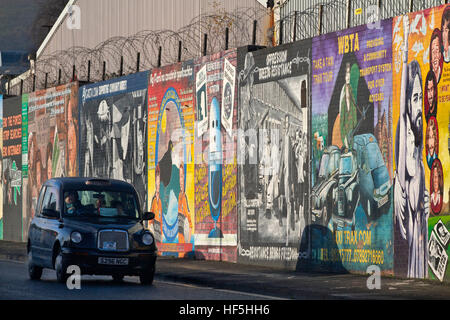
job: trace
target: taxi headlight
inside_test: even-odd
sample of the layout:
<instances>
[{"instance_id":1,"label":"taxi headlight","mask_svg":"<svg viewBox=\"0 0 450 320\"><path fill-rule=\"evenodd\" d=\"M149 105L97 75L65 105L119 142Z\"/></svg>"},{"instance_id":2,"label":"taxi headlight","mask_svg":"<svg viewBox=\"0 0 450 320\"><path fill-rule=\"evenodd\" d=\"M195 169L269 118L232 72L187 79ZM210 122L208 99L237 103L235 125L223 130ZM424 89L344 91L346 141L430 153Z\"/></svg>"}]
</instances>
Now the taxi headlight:
<instances>
[{"instance_id":1,"label":"taxi headlight","mask_svg":"<svg viewBox=\"0 0 450 320\"><path fill-rule=\"evenodd\" d=\"M75 231L71 233L71 237L70 238L73 243L79 244L82 240L82 235L78 232Z\"/></svg>"},{"instance_id":2,"label":"taxi headlight","mask_svg":"<svg viewBox=\"0 0 450 320\"><path fill-rule=\"evenodd\" d=\"M144 245L150 245L152 244L154 240L153 241L153 237L149 232L145 232L142 237L142 241Z\"/></svg>"}]
</instances>

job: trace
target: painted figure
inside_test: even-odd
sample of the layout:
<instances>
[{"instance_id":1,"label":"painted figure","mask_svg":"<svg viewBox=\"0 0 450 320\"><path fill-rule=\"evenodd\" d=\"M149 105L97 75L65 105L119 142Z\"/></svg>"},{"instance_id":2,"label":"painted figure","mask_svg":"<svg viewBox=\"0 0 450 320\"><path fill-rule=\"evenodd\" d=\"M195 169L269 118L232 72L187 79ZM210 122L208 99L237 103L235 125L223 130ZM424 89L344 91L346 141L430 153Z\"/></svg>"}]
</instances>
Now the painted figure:
<instances>
[{"instance_id":1,"label":"painted figure","mask_svg":"<svg viewBox=\"0 0 450 320\"><path fill-rule=\"evenodd\" d=\"M424 104L425 116L427 121L427 123L431 116L432 117L436 117L437 111L437 84L435 76L433 71L430 70L427 75L425 82L425 91L424 89L425 97Z\"/></svg>"},{"instance_id":2,"label":"painted figure","mask_svg":"<svg viewBox=\"0 0 450 320\"><path fill-rule=\"evenodd\" d=\"M422 104L422 78L419 64L415 60L408 64L408 47L409 25L408 17L403 15L404 31L404 46L402 60L403 65L400 98L400 110L396 138L396 158L397 168L395 176L394 193L394 200L395 220L401 236L408 244L408 258L407 277L425 278L428 272L427 266L428 254L427 250L428 236L429 194L425 186L425 173L422 158L423 143Z\"/></svg>"},{"instance_id":3,"label":"painted figure","mask_svg":"<svg viewBox=\"0 0 450 320\"><path fill-rule=\"evenodd\" d=\"M291 209L293 192L292 191L293 185L291 182L290 175L292 174L291 170L293 163L292 151L293 149L290 135L290 131L289 116L285 114L284 129L284 135L282 145L282 149L280 165L279 170L279 177L282 177L280 182L284 184L282 190L287 210L286 227L286 246L290 245L289 244L289 231L291 220L293 213ZM280 215L280 223L281 221L281 213ZM280 204L280 209L283 208Z\"/></svg>"},{"instance_id":4,"label":"painted figure","mask_svg":"<svg viewBox=\"0 0 450 320\"><path fill-rule=\"evenodd\" d=\"M46 166L47 180L52 178L52 161L53 147L50 141L47 145L47 149L46 153L47 157Z\"/></svg>"},{"instance_id":5,"label":"painted figure","mask_svg":"<svg viewBox=\"0 0 450 320\"><path fill-rule=\"evenodd\" d=\"M157 241L162 242L162 203L160 195L160 168L158 163L155 169L155 193L152 199L150 210L150 212L154 212L155 216L154 220L152 220L153 229L155 237Z\"/></svg>"},{"instance_id":6,"label":"painted figure","mask_svg":"<svg viewBox=\"0 0 450 320\"><path fill-rule=\"evenodd\" d=\"M357 113L356 111L357 107L355 98L355 94L351 84L351 77L352 69L349 62L346 65L345 84L342 89L340 97L340 129L342 141L344 146L348 148L352 146L352 136L353 131L357 124Z\"/></svg>"},{"instance_id":7,"label":"painted figure","mask_svg":"<svg viewBox=\"0 0 450 320\"><path fill-rule=\"evenodd\" d=\"M434 72L437 84L439 83L443 69L443 58L441 49L442 47L442 35L440 30L437 27L433 32L431 37L430 44L429 52L430 62L430 69Z\"/></svg>"},{"instance_id":8,"label":"painted figure","mask_svg":"<svg viewBox=\"0 0 450 320\"><path fill-rule=\"evenodd\" d=\"M441 26L442 39L443 47L443 54L444 60L446 63L450 62L450 49L449 51L450 43L450 6L447 6L444 10L442 17Z\"/></svg>"},{"instance_id":9,"label":"painted figure","mask_svg":"<svg viewBox=\"0 0 450 320\"><path fill-rule=\"evenodd\" d=\"M193 227L190 214L187 198L185 191L185 176L184 171L185 171L183 162L181 162L179 170L180 186L180 192L178 198L178 215L184 218L178 220L179 222L183 220L183 224L180 226L179 224L179 236L178 234L179 243L189 243L191 238L191 231Z\"/></svg>"},{"instance_id":10,"label":"painted figure","mask_svg":"<svg viewBox=\"0 0 450 320\"><path fill-rule=\"evenodd\" d=\"M443 186L442 169L440 161L436 159L433 163L431 170L431 209L434 214L439 214L442 208L443 192Z\"/></svg>"},{"instance_id":11,"label":"painted figure","mask_svg":"<svg viewBox=\"0 0 450 320\"><path fill-rule=\"evenodd\" d=\"M221 230L216 226L221 213L222 197L222 158L221 125L221 116L219 103L216 97L212 99L209 117L209 136L209 159L208 182L209 202L211 215L214 221L215 227L210 231L209 238L222 238L223 236Z\"/></svg>"},{"instance_id":12,"label":"painted figure","mask_svg":"<svg viewBox=\"0 0 450 320\"><path fill-rule=\"evenodd\" d=\"M426 137L426 151L427 163L430 169L431 169L433 163L436 158L437 160L438 148L438 141L437 123L434 117L429 120L427 128Z\"/></svg>"}]
</instances>

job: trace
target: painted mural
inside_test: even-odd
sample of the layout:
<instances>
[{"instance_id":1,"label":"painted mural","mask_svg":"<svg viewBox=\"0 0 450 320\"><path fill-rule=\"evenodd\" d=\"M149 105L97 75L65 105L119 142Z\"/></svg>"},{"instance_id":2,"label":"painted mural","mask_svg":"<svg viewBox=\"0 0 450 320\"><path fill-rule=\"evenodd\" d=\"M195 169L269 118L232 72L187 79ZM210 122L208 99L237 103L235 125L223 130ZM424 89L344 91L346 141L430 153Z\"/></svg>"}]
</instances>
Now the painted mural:
<instances>
[{"instance_id":1,"label":"painted mural","mask_svg":"<svg viewBox=\"0 0 450 320\"><path fill-rule=\"evenodd\" d=\"M3 203L3 240L14 241L22 241L22 197L23 193L22 182L22 125L21 102L21 97L16 97L3 100L3 134L2 157L2 181Z\"/></svg>"},{"instance_id":2,"label":"painted mural","mask_svg":"<svg viewBox=\"0 0 450 320\"><path fill-rule=\"evenodd\" d=\"M392 142L391 138L392 82L391 46L392 20L385 20L376 25L366 25L313 38L312 107L312 158L311 223L312 221L310 255L311 263L334 269L342 268L357 272L365 272L368 265L378 265L384 273L393 273L392 205Z\"/></svg>"},{"instance_id":3,"label":"painted mural","mask_svg":"<svg viewBox=\"0 0 450 320\"><path fill-rule=\"evenodd\" d=\"M150 211L155 213L155 219L151 221L150 228L154 233L158 249L160 254L181 257L194 254L195 215L195 196L194 167L195 79L193 60L152 70L149 76L148 91L148 207Z\"/></svg>"},{"instance_id":4,"label":"painted mural","mask_svg":"<svg viewBox=\"0 0 450 320\"><path fill-rule=\"evenodd\" d=\"M147 139L147 100L148 72L142 72L112 80L88 85L81 87L79 96L80 128L79 159L79 175L85 177L113 178L129 182L135 187L139 195L142 208L145 212L147 204L147 181L146 177Z\"/></svg>"},{"instance_id":5,"label":"painted mural","mask_svg":"<svg viewBox=\"0 0 450 320\"><path fill-rule=\"evenodd\" d=\"M449 205L450 167L449 147L450 103L450 61L449 57L450 37L450 7L446 5L394 18L393 23L393 112L395 139L395 182L394 186L395 198L395 271L396 275L419 278L445 279L450 277L448 262L449 251L447 234L450 227Z\"/></svg>"},{"instance_id":6,"label":"painted mural","mask_svg":"<svg viewBox=\"0 0 450 320\"><path fill-rule=\"evenodd\" d=\"M4 149L3 148L3 95L0 95L0 150ZM3 190L1 190L0 191L0 240L4 239L3 238ZM0 152L0 173L3 177L3 172L2 165L3 164L2 157L3 159L2 153L4 152ZM2 179L2 189L3 189L3 178Z\"/></svg>"},{"instance_id":7,"label":"painted mural","mask_svg":"<svg viewBox=\"0 0 450 320\"><path fill-rule=\"evenodd\" d=\"M78 110L78 82L75 82L44 90L34 92L24 96L22 105L23 113L27 115L28 126L26 140L27 151L24 160L24 167L28 169L23 181L24 191L23 209L24 219L24 239L27 238L28 227L32 219L41 187L46 180L55 177L78 176L78 133L79 129Z\"/></svg>"},{"instance_id":8,"label":"painted mural","mask_svg":"<svg viewBox=\"0 0 450 320\"><path fill-rule=\"evenodd\" d=\"M195 252L197 257L210 260L220 260L236 262L237 238L237 177L236 150L237 106L236 73L237 51L235 49L200 58L195 63L196 124L195 133Z\"/></svg>"},{"instance_id":9,"label":"painted mural","mask_svg":"<svg viewBox=\"0 0 450 320\"><path fill-rule=\"evenodd\" d=\"M238 52L239 110L241 115L239 123L241 131L238 135L238 152L239 174L238 178L240 205L238 261L282 265L296 265L300 240L308 221L308 199L309 171L307 142L308 137L309 101L311 58L311 44L309 40L271 49L248 51L241 47Z\"/></svg>"}]
</instances>

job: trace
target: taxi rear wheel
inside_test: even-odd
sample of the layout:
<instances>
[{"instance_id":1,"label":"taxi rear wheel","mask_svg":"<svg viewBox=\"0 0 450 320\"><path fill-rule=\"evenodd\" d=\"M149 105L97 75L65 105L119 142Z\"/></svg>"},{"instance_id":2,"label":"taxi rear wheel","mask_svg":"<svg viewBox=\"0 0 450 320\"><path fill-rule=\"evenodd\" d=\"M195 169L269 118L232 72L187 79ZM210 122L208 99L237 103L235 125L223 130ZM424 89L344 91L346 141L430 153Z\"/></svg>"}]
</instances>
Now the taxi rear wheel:
<instances>
[{"instance_id":1,"label":"taxi rear wheel","mask_svg":"<svg viewBox=\"0 0 450 320\"><path fill-rule=\"evenodd\" d=\"M28 268L29 278L32 280L38 280L40 279L42 275L43 269L42 267L39 267L33 264L31 250L28 253Z\"/></svg>"}]
</instances>

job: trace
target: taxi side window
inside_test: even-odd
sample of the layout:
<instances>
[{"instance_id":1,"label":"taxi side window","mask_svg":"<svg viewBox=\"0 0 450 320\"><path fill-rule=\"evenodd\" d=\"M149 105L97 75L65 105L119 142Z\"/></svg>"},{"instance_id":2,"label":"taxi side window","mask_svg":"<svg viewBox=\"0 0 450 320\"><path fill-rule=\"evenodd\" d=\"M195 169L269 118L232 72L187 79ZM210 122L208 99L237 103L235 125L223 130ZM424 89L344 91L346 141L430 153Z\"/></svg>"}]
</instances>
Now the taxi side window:
<instances>
[{"instance_id":1,"label":"taxi side window","mask_svg":"<svg viewBox=\"0 0 450 320\"><path fill-rule=\"evenodd\" d=\"M56 212L57 208L57 193L55 189L53 188L47 188L45 194L42 205L42 210L46 209L55 210Z\"/></svg>"},{"instance_id":2,"label":"taxi side window","mask_svg":"<svg viewBox=\"0 0 450 320\"><path fill-rule=\"evenodd\" d=\"M35 212L37 216L42 216L41 212L42 208L42 204L45 192L47 187L45 186L43 186L39 194L38 201L36 205Z\"/></svg>"}]
</instances>

